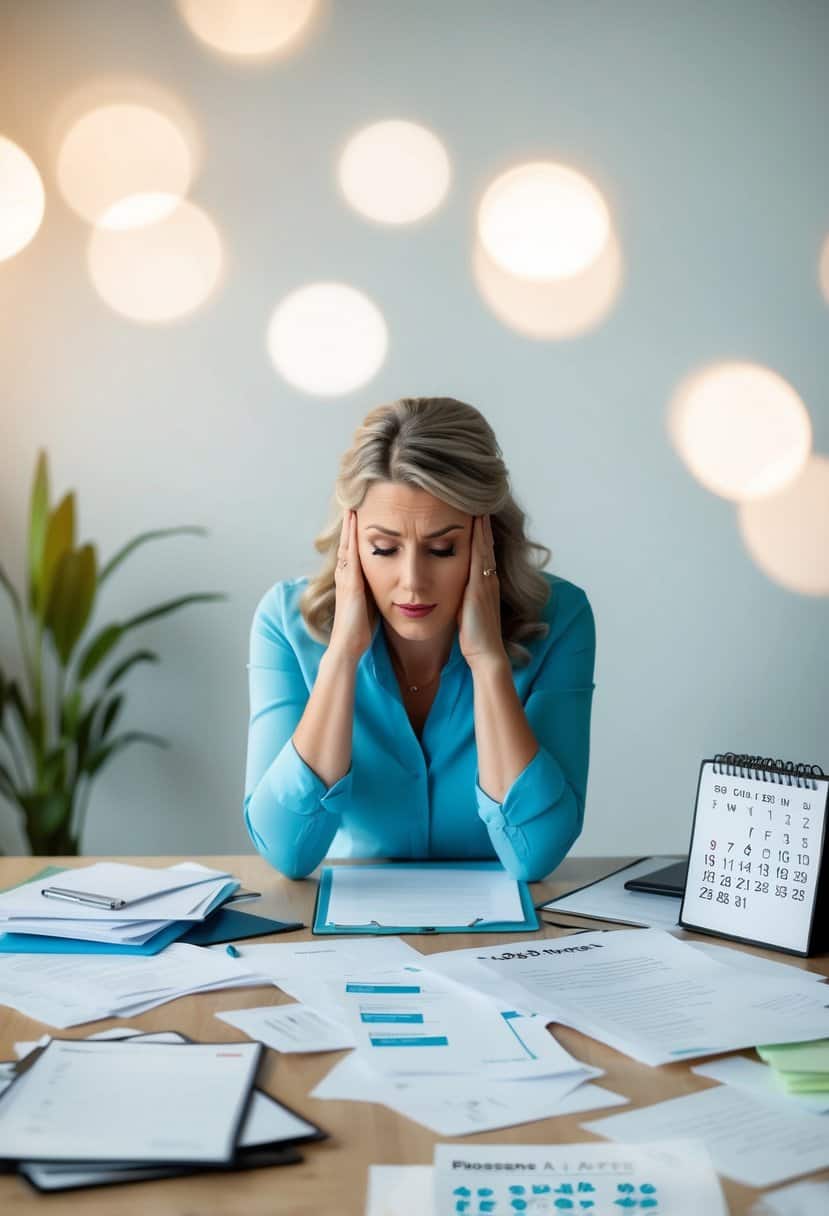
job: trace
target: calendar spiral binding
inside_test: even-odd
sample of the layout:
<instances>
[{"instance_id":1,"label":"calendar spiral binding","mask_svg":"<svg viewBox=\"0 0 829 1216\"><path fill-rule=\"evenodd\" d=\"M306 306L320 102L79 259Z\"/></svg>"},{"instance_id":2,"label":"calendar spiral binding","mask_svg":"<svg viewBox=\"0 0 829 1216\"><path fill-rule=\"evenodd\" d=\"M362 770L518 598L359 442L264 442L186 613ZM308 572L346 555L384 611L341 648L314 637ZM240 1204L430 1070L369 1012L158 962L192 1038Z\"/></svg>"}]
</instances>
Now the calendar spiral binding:
<instances>
[{"instance_id":1,"label":"calendar spiral binding","mask_svg":"<svg viewBox=\"0 0 829 1216\"><path fill-rule=\"evenodd\" d=\"M730 752L714 756L714 769L716 773L753 779L817 790L818 786L816 778L826 778L820 765L799 764L774 758L731 753Z\"/></svg>"}]
</instances>

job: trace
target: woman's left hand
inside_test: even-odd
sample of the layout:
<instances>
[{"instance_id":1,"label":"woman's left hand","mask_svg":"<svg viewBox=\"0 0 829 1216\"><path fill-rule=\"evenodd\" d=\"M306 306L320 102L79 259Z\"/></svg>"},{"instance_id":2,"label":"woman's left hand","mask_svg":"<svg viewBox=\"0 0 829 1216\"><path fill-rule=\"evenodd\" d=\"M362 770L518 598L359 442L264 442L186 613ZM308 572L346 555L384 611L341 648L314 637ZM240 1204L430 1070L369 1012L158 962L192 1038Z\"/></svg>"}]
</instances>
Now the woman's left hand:
<instances>
[{"instance_id":1,"label":"woman's left hand","mask_svg":"<svg viewBox=\"0 0 829 1216\"><path fill-rule=\"evenodd\" d=\"M494 541L489 515L473 518L470 565L465 592L457 615L460 649L470 666L493 659L501 661L507 659L501 633L499 580L495 568Z\"/></svg>"}]
</instances>

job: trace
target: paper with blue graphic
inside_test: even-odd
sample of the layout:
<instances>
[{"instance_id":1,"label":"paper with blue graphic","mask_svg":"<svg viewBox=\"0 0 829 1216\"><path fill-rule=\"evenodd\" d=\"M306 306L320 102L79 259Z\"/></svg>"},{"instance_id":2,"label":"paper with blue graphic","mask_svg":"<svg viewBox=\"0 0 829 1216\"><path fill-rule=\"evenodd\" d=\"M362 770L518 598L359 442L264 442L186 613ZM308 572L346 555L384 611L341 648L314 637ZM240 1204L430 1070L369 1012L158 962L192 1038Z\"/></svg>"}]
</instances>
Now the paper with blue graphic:
<instances>
[{"instance_id":1,"label":"paper with blue graphic","mask_svg":"<svg viewBox=\"0 0 829 1216\"><path fill-rule=\"evenodd\" d=\"M557 1216L561 1213L585 1213L591 1216L621 1216L625 1213L666 1216L727 1216L728 1211L716 1176L703 1144L690 1139L631 1145L576 1144L547 1146L436 1145L434 1161L434 1216Z\"/></svg>"}]
</instances>

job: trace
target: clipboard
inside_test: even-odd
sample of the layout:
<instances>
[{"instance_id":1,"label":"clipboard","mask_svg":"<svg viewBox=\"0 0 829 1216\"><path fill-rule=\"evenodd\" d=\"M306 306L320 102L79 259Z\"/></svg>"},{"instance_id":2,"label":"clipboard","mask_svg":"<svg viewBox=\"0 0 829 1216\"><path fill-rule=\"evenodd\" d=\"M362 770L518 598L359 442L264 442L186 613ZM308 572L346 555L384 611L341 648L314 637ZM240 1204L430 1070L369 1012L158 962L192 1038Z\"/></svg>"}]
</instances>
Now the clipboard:
<instances>
[{"instance_id":1,"label":"clipboard","mask_svg":"<svg viewBox=\"0 0 829 1216\"><path fill-rule=\"evenodd\" d=\"M539 928L538 920L528 884L521 880L516 880L520 896L523 919L519 921L502 922L478 921L463 925L419 925L413 926L381 924L375 921L362 925L339 925L328 921L328 912L334 867L323 867L319 883L312 929L313 935L425 935L457 933L523 933L535 931ZM504 870L499 861L428 862L419 863L431 869L464 869L487 870L499 872ZM394 870L395 862L381 865L362 866L358 868L369 870Z\"/></svg>"}]
</instances>

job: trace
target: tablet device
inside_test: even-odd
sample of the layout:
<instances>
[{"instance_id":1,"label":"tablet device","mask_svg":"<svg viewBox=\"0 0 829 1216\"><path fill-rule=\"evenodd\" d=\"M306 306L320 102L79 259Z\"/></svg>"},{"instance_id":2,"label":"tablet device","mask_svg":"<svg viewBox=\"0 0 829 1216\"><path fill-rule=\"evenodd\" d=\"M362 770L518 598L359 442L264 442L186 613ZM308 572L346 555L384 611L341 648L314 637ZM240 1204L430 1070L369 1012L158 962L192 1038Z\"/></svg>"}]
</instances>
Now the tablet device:
<instances>
[{"instance_id":1,"label":"tablet device","mask_svg":"<svg viewBox=\"0 0 829 1216\"><path fill-rule=\"evenodd\" d=\"M626 881L624 887L629 890L678 897L683 895L687 877L688 864L687 859Z\"/></svg>"}]
</instances>

